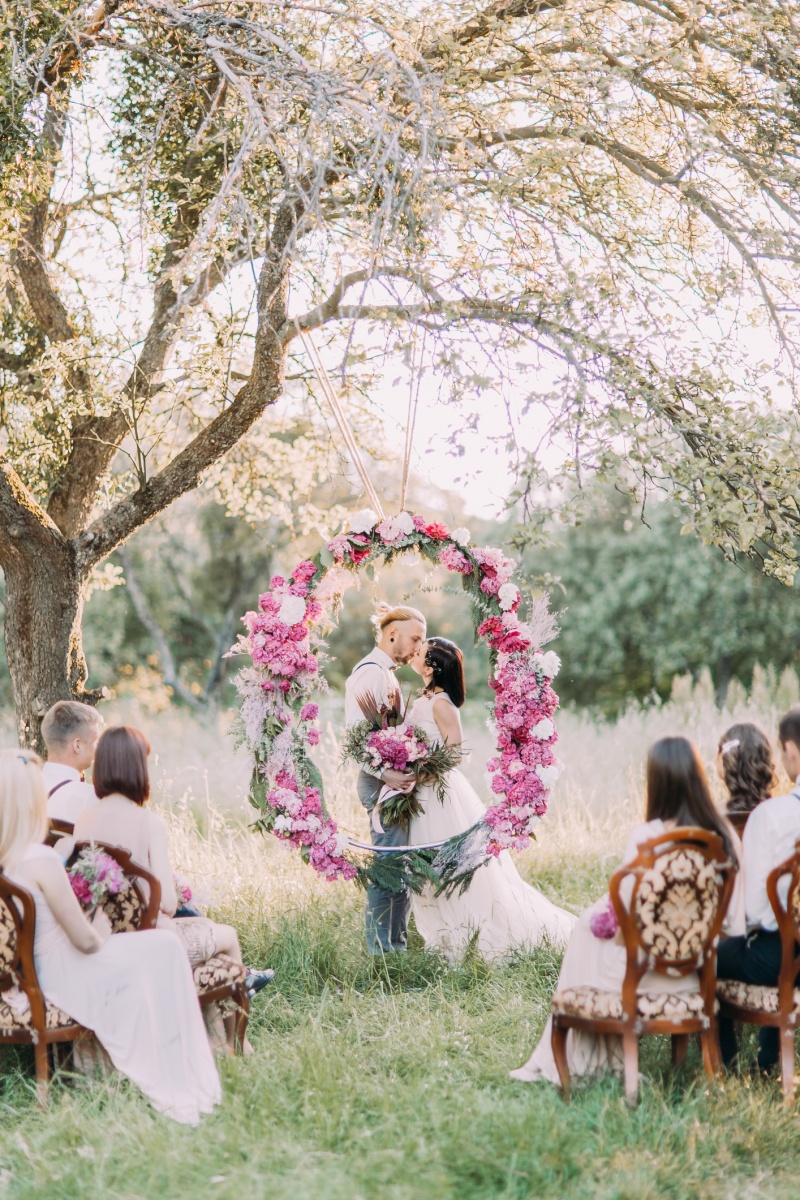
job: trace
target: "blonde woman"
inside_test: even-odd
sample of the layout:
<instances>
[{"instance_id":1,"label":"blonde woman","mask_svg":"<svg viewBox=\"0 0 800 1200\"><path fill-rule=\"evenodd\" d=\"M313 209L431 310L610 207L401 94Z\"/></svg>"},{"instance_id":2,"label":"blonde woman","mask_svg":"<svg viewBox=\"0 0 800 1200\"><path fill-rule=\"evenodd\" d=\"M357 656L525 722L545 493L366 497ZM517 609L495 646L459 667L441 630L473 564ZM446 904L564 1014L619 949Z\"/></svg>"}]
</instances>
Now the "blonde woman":
<instances>
[{"instance_id":1,"label":"blonde woman","mask_svg":"<svg viewBox=\"0 0 800 1200\"><path fill-rule=\"evenodd\" d=\"M0 866L11 879L32 893L36 908L34 958L40 985L47 1000L94 1033L116 1068L136 1084L156 1109L180 1123L195 1124L220 1101L221 1088L193 983L190 966L180 942L170 932L154 930L109 936L90 925L73 893L64 865L55 850L41 844L47 830L46 793L39 757L27 750L0 750Z\"/></svg>"}]
</instances>

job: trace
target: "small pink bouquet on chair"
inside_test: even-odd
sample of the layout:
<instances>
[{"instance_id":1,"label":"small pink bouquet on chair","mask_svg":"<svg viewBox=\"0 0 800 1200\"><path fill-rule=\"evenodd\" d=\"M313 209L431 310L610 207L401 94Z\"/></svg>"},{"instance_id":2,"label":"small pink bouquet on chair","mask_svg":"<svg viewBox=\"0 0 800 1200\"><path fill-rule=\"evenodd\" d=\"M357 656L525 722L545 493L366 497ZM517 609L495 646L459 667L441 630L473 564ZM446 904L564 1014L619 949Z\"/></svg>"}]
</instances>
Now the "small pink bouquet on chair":
<instances>
[{"instance_id":1,"label":"small pink bouquet on chair","mask_svg":"<svg viewBox=\"0 0 800 1200\"><path fill-rule=\"evenodd\" d=\"M130 882L115 859L92 843L80 852L74 864L69 868L68 873L73 892L82 906L92 915L108 896L117 895L130 887Z\"/></svg>"},{"instance_id":2,"label":"small pink bouquet on chair","mask_svg":"<svg viewBox=\"0 0 800 1200\"><path fill-rule=\"evenodd\" d=\"M609 940L615 937L619 927L617 915L609 895L605 905L593 913L590 919L590 929L593 935L599 939Z\"/></svg>"}]
</instances>

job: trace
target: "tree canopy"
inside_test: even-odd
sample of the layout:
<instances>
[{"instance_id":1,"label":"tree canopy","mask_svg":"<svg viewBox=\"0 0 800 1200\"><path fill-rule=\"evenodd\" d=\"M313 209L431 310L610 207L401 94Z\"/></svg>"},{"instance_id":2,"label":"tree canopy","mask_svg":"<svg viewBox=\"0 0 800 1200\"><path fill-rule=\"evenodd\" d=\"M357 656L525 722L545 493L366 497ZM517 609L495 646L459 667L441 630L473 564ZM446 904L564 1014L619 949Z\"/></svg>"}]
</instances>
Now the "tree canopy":
<instances>
[{"instance_id":1,"label":"tree canopy","mask_svg":"<svg viewBox=\"0 0 800 1200\"><path fill-rule=\"evenodd\" d=\"M790 0L610 0L497 0L483 7L446 0L409 5L396 0L339 0L324 6L252 0L29 2L3 8L0 42L0 276L0 559L8 587L7 645L18 708L30 717L58 693L84 694L87 673L80 644L81 596L94 567L146 522L212 472L234 505L267 504L273 464L307 472L314 440L294 459L259 421L288 389L314 391L299 334L313 334L350 392L366 396L382 355L424 353L428 373L461 408L453 435L473 407L497 406L500 382L526 388L572 478L610 477L638 496L667 487L687 506L689 523L731 555L743 550L786 581L794 575L798 485L794 368L797 346L798 6ZM55 629L46 655L62 663L57 679L38 658L28 633L35 618ZM60 621L45 615L46 577L56 576L71 599ZM535 454L522 471L520 491L534 516L542 465ZM746 326L767 325L776 350L765 365L751 352Z\"/></svg>"}]
</instances>

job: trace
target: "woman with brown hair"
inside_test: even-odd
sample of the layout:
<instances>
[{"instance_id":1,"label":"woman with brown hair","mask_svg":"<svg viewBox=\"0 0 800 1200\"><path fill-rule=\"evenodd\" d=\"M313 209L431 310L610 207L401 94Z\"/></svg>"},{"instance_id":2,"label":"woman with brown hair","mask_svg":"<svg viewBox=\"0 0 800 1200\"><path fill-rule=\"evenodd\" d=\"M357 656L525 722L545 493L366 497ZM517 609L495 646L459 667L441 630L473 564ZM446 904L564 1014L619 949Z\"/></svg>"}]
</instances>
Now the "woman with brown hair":
<instances>
[{"instance_id":1,"label":"woman with brown hair","mask_svg":"<svg viewBox=\"0 0 800 1200\"><path fill-rule=\"evenodd\" d=\"M776 782L775 766L772 749L768 738L758 727L750 723L738 723L726 730L719 741L717 759L717 772L728 792L726 814L738 830L742 830L750 813L764 800L770 798Z\"/></svg>"},{"instance_id":2,"label":"woman with brown hair","mask_svg":"<svg viewBox=\"0 0 800 1200\"><path fill-rule=\"evenodd\" d=\"M222 954L241 964L242 956L236 929L201 917L175 917L178 899L170 857L167 831L163 819L146 806L151 793L148 767L149 743L141 731L125 726L107 728L98 741L93 770L93 783L99 803L81 812L75 825L73 836L76 842L93 841L120 846L129 852L133 860L156 875L162 887L158 928L170 929L181 939L192 967L196 967L215 955ZM248 969L247 982L248 993L251 997L272 979L274 972ZM226 1032L231 1049L234 1043L234 1021L226 1019Z\"/></svg>"},{"instance_id":3,"label":"woman with brown hair","mask_svg":"<svg viewBox=\"0 0 800 1200\"><path fill-rule=\"evenodd\" d=\"M671 829L693 826L719 834L732 863L739 864L737 840L730 826L714 806L702 764L693 745L684 737L665 737L651 747L647 760L645 822L630 832L623 860L624 864L635 860L640 844ZM614 938L597 937L591 930L592 919L608 907L608 893L581 915L564 956L556 990L586 986L621 994L627 963L626 949L619 934ZM589 1076L604 1071L623 1072L621 1038L596 1035L570 1029L567 1040L567 1057L572 1076ZM510 1072L512 1078L525 1082L548 1081L559 1087L560 1082L551 1046L551 1019L548 1020L539 1043L525 1066ZM641 992L697 992L699 983L696 973L673 977L646 972L639 984ZM724 928L728 934L743 932L744 920L741 880L738 872Z\"/></svg>"},{"instance_id":4,"label":"woman with brown hair","mask_svg":"<svg viewBox=\"0 0 800 1200\"><path fill-rule=\"evenodd\" d=\"M46 1000L95 1034L116 1067L139 1087L157 1110L182 1123L197 1124L202 1114L211 1112L221 1097L219 1080L206 1035L189 966L178 941L163 931L121 933L111 937L88 920L73 892L61 858L54 849L41 844L47 830L46 791L39 758L29 750L0 750L0 867L13 881L30 891L37 909L33 950L37 976Z\"/></svg>"}]
</instances>

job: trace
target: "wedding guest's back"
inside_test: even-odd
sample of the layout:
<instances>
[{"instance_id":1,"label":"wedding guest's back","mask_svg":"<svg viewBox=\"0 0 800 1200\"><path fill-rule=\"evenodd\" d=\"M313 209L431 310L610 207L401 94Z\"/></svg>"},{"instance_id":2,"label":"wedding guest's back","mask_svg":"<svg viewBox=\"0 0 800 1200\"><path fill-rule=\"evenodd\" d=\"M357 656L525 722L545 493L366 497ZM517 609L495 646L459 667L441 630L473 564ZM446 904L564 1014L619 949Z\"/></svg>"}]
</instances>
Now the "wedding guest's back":
<instances>
[{"instance_id":1,"label":"wedding guest's back","mask_svg":"<svg viewBox=\"0 0 800 1200\"><path fill-rule=\"evenodd\" d=\"M48 710L42 721L42 735L47 751L47 761L41 770L48 795L47 804L47 818L74 823L82 811L97 802L93 787L84 781L84 774L92 765L96 747L105 722L95 708L77 701L59 701Z\"/></svg>"},{"instance_id":2,"label":"wedding guest's back","mask_svg":"<svg viewBox=\"0 0 800 1200\"><path fill-rule=\"evenodd\" d=\"M97 745L93 777L98 802L83 812L75 824L74 842L94 841L119 846L128 851L135 862L148 869L158 878L161 888L158 928L171 930L181 941L190 963L194 968L222 953L238 964L243 961L237 933L234 928L202 916L176 916L178 897L170 856L168 835L164 820L146 806L150 796L148 760L150 745L143 733L131 727L119 726L106 729ZM246 991L251 998L270 982L274 974L273 970L248 967L246 971ZM229 1048L234 1049L235 1021L229 1013L224 1020ZM205 1009L210 1027L216 1023L216 1009ZM246 1041L245 1052L251 1051Z\"/></svg>"},{"instance_id":3,"label":"wedding guest's back","mask_svg":"<svg viewBox=\"0 0 800 1200\"><path fill-rule=\"evenodd\" d=\"M170 917L177 909L178 899L170 862L167 830L162 818L147 807L150 796L150 784L147 760L150 750L149 742L139 730L124 726L110 728L103 733L97 745L93 775L95 804L82 812L75 824L74 836L75 842L96 841L119 846L127 850L135 861L155 873L161 885L161 910Z\"/></svg>"},{"instance_id":4,"label":"wedding guest's back","mask_svg":"<svg viewBox=\"0 0 800 1200\"><path fill-rule=\"evenodd\" d=\"M777 984L781 966L782 948L776 920L767 892L767 880L770 872L793 854L800 834L800 706L789 710L780 721L778 730L783 766L795 786L789 793L762 799L749 815L742 837L746 936L731 938L719 945L717 968L719 977L772 988ZM771 1071L779 1058L779 1034L776 1028L763 1027L759 1034L758 1068L763 1072ZM722 1052L726 1064L732 1064L737 1052L737 1039L732 1021L724 1017L719 1024ZM778 888L785 904L788 880L784 879Z\"/></svg>"},{"instance_id":5,"label":"wedding guest's back","mask_svg":"<svg viewBox=\"0 0 800 1200\"><path fill-rule=\"evenodd\" d=\"M741 824L758 805L771 797L775 782L775 765L771 746L767 735L755 725L750 723L737 723L725 731L718 744L717 769L728 793L726 814Z\"/></svg>"}]
</instances>

